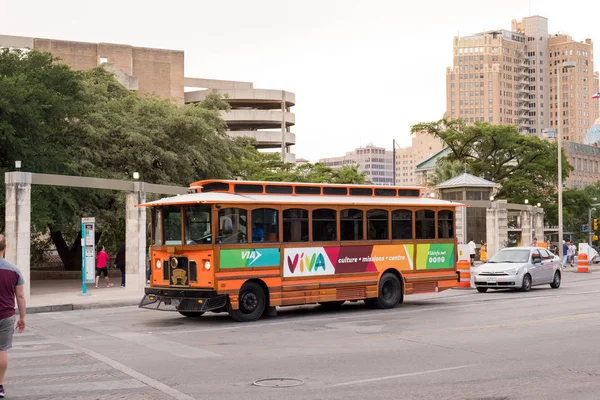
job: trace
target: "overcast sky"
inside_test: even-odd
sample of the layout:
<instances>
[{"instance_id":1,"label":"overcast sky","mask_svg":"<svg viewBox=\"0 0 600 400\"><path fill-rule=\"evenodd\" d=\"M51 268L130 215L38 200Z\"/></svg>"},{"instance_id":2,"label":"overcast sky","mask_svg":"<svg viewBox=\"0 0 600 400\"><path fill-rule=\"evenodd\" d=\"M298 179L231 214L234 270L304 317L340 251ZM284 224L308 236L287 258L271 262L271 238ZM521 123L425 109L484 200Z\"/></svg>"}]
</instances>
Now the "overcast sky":
<instances>
[{"instance_id":1,"label":"overcast sky","mask_svg":"<svg viewBox=\"0 0 600 400\"><path fill-rule=\"evenodd\" d=\"M17 35L80 41L121 43L138 46L185 50L185 76L254 82L256 88L282 89L296 93L296 125L293 129L297 136L296 155L315 161L322 157L340 155L368 142L391 149L394 137L402 146L410 145L409 126L418 122L440 119L445 110L445 69L452 64L452 37L493 29L511 29L511 21L529 15L529 0L505 0L498 2L479 0L432 1L366 0L212 0L129 1L103 0L98 2L58 0L0 0L0 34ZM600 0L532 0L530 14L548 17L550 33L567 33L580 42L588 37L600 46ZM599 69L599 57L595 56L595 70Z\"/></svg>"}]
</instances>

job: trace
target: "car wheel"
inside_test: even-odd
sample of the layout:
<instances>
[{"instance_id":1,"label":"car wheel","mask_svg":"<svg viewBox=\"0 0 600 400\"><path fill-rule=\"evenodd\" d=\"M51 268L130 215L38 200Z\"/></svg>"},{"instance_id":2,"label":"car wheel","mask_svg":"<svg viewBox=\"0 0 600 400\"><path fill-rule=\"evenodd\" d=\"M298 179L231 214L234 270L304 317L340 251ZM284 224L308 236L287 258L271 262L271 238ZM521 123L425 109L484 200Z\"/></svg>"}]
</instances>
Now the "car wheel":
<instances>
[{"instance_id":1,"label":"car wheel","mask_svg":"<svg viewBox=\"0 0 600 400\"><path fill-rule=\"evenodd\" d=\"M550 285L550 287L556 289L560 287L561 283L561 275L559 271L556 271L554 275L554 277L553 281Z\"/></svg>"},{"instance_id":2,"label":"car wheel","mask_svg":"<svg viewBox=\"0 0 600 400\"><path fill-rule=\"evenodd\" d=\"M183 316L191 318L203 316L204 312L193 312L179 311L179 313Z\"/></svg>"},{"instance_id":3,"label":"car wheel","mask_svg":"<svg viewBox=\"0 0 600 400\"><path fill-rule=\"evenodd\" d=\"M526 274L523 278L522 286L521 286L520 290L524 292L526 292L530 291L532 284L532 280L530 275L528 274Z\"/></svg>"},{"instance_id":4,"label":"car wheel","mask_svg":"<svg viewBox=\"0 0 600 400\"><path fill-rule=\"evenodd\" d=\"M480 293L486 293L488 290L488 288L484 287L477 287L477 291Z\"/></svg>"},{"instance_id":5,"label":"car wheel","mask_svg":"<svg viewBox=\"0 0 600 400\"><path fill-rule=\"evenodd\" d=\"M403 293L402 284L397 276L390 272L386 272L382 276L379 282L378 289L378 298L369 298L365 300L365 304L371 308L384 309L395 307L397 304L402 303L403 297Z\"/></svg>"},{"instance_id":6,"label":"car wheel","mask_svg":"<svg viewBox=\"0 0 600 400\"><path fill-rule=\"evenodd\" d=\"M246 282L240 290L238 298L239 304L239 309L234 311L228 303L228 311L231 318L236 321L241 322L245 322L258 320L263 314L266 308L266 296L264 291L258 283L254 282Z\"/></svg>"}]
</instances>

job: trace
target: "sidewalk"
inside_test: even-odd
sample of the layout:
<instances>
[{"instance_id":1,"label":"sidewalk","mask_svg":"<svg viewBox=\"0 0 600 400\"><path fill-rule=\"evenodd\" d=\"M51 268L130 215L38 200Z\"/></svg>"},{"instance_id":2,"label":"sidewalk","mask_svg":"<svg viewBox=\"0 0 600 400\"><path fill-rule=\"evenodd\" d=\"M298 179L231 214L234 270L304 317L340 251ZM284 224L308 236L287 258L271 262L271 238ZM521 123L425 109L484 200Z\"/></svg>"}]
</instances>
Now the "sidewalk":
<instances>
[{"instance_id":1,"label":"sidewalk","mask_svg":"<svg viewBox=\"0 0 600 400\"><path fill-rule=\"evenodd\" d=\"M130 291L117 285L109 288L102 286L96 289L94 284L87 284L87 296L82 296L82 288L81 281L77 280L33 280L31 286L31 298L27 305L27 313L33 313L98 308L112 307L133 306L138 304L142 298L143 294L143 290L135 291ZM119 284L119 281L112 282Z\"/></svg>"}]
</instances>

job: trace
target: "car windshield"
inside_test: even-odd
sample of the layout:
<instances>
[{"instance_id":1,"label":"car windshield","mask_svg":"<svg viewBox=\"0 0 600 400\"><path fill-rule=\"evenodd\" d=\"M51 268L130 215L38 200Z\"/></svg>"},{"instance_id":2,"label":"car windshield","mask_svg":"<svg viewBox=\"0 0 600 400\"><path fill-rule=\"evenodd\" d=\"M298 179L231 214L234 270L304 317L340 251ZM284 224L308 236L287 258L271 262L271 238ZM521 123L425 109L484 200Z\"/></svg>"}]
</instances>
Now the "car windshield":
<instances>
[{"instance_id":1,"label":"car windshield","mask_svg":"<svg viewBox=\"0 0 600 400\"><path fill-rule=\"evenodd\" d=\"M518 263L524 263L529 261L529 257L530 251L527 249L503 249L494 255L488 262L495 263L503 263L507 262Z\"/></svg>"}]
</instances>

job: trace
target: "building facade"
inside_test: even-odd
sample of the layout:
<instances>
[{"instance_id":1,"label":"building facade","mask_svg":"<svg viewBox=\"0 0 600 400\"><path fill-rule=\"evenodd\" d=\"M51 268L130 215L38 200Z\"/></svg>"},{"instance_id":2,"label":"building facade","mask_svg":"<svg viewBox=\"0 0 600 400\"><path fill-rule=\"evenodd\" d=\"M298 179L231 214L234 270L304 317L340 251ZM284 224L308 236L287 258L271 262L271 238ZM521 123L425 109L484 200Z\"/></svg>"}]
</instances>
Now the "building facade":
<instances>
[{"instance_id":1,"label":"building facade","mask_svg":"<svg viewBox=\"0 0 600 400\"><path fill-rule=\"evenodd\" d=\"M185 51L138 47L127 45L104 43L93 43L37 38L0 35L0 48L16 48L26 50L33 49L50 53L61 62L76 70L86 70L101 65L113 73L122 84L129 89L171 100L179 104L200 102L210 91L222 95L231 107L231 111L221 113L228 126L228 134L233 137L243 136L256 139L258 149L277 149L286 162L294 162L295 156L290 148L296 143L295 134L290 131L295 124L295 116L290 110L295 104L295 94L284 90L254 89L253 83L206 79L190 78L185 77L184 69ZM192 89L186 92L186 88Z\"/></svg>"},{"instance_id":2,"label":"building facade","mask_svg":"<svg viewBox=\"0 0 600 400\"><path fill-rule=\"evenodd\" d=\"M512 30L494 30L463 37L455 37L453 45L453 66L447 69L447 108L446 115L453 119L462 118L468 123L481 122L515 125L521 133L541 137L557 127L558 115L558 66L565 61L574 61L578 65L573 69L564 71L562 75L561 96L564 104L563 133L565 139L581 143L597 112L590 103L597 83L597 74L594 76L593 45L591 39L576 43L569 35L548 35L548 19L540 16L530 16L520 21L512 20Z\"/></svg>"},{"instance_id":3,"label":"building facade","mask_svg":"<svg viewBox=\"0 0 600 400\"><path fill-rule=\"evenodd\" d=\"M393 152L381 147L377 147L371 144L365 147L361 147L347 153L343 156L337 157L323 158L318 161L329 167L337 169L350 165L357 165L360 172L364 172L367 179L376 185L393 185Z\"/></svg>"},{"instance_id":4,"label":"building facade","mask_svg":"<svg viewBox=\"0 0 600 400\"><path fill-rule=\"evenodd\" d=\"M424 132L420 132L412 135L412 139L411 146L403 148L396 149L396 161L395 165L396 173L396 185L424 185L417 179L416 170L416 166L438 152L445 146L442 140Z\"/></svg>"}]
</instances>

